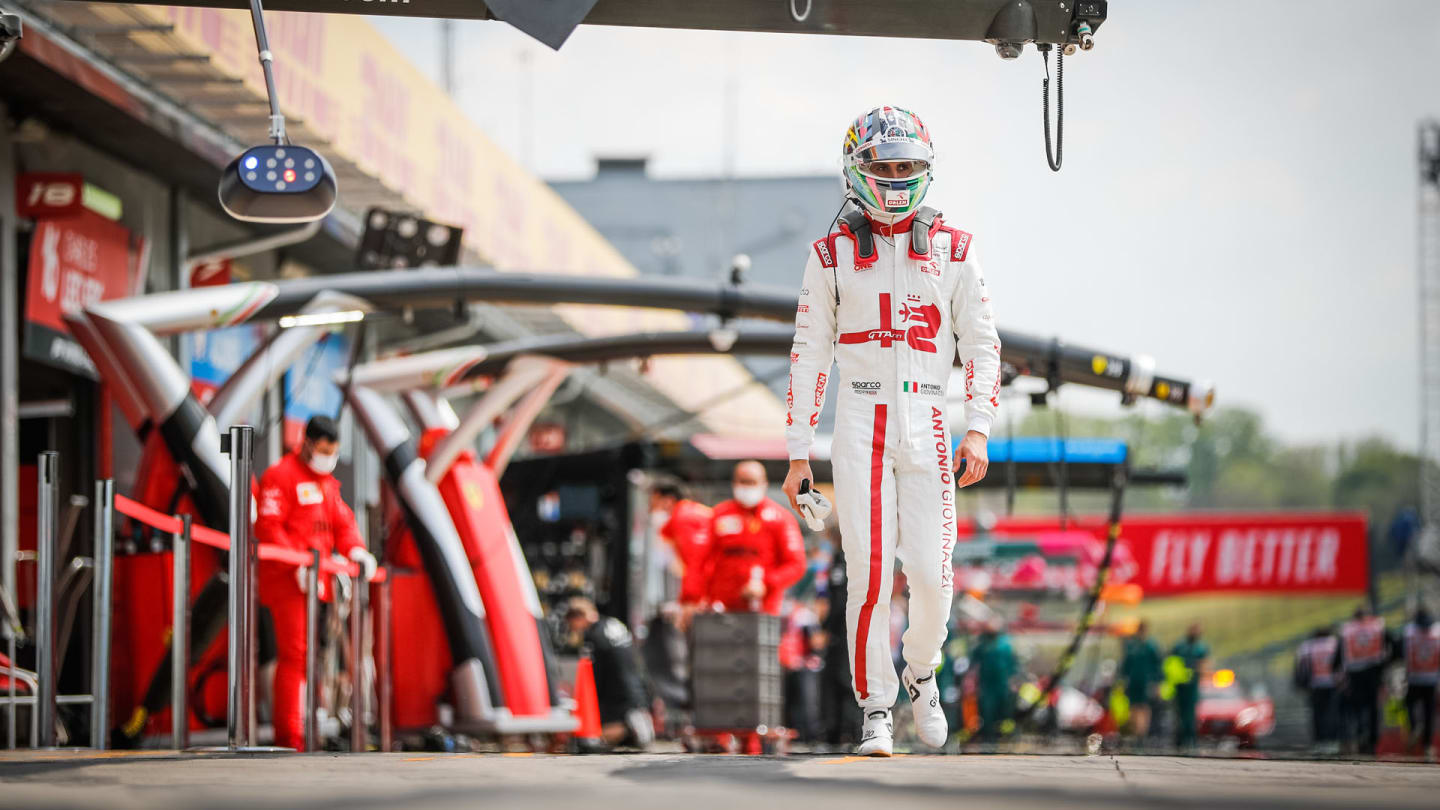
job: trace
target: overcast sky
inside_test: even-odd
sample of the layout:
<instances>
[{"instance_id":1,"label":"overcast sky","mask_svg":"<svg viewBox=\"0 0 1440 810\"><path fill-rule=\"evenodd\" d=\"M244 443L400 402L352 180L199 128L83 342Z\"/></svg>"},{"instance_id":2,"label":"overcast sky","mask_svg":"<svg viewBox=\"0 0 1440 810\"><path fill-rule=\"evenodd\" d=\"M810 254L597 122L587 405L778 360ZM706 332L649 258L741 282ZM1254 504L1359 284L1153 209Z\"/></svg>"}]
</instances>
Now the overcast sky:
<instances>
[{"instance_id":1,"label":"overcast sky","mask_svg":"<svg viewBox=\"0 0 1440 810\"><path fill-rule=\"evenodd\" d=\"M469 114L502 146L547 180L590 176L595 154L649 154L657 176L714 176L730 165L741 176L834 172L841 136L856 113L882 103L910 107L926 119L937 148L936 182L929 201L977 238L1000 324L1112 350L1150 353L1163 371L1215 380L1222 403L1255 406L1285 439L1319 442L1379 433L1407 447L1418 446L1418 351L1415 224L1417 120L1440 115L1435 49L1440 40L1440 1L1345 2L1116 0L1093 51L1067 59L1065 166L1057 176L1045 166L1040 114L1042 63L1032 48L1018 62L1003 62L983 43L669 31L581 27L557 54L499 22L456 22L458 98ZM376 20L431 76L439 76L438 21Z\"/></svg>"}]
</instances>

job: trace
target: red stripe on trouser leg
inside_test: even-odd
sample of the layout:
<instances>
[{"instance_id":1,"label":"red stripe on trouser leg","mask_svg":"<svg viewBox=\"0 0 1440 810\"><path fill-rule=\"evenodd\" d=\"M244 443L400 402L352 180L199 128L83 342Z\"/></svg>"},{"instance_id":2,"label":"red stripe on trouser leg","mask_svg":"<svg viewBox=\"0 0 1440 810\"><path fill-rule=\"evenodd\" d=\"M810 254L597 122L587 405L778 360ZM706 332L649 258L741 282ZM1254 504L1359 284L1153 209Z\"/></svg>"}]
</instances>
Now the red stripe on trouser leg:
<instances>
[{"instance_id":1,"label":"red stripe on trouser leg","mask_svg":"<svg viewBox=\"0 0 1440 810\"><path fill-rule=\"evenodd\" d=\"M883 556L882 545L882 501L883 461L887 412L887 405L876 404L872 437L872 455L870 477L870 545L869 574L866 597L860 611L856 629L854 672L855 687L861 699L869 698L868 681L866 674L868 636L873 609L878 599L881 581Z\"/></svg>"}]
</instances>

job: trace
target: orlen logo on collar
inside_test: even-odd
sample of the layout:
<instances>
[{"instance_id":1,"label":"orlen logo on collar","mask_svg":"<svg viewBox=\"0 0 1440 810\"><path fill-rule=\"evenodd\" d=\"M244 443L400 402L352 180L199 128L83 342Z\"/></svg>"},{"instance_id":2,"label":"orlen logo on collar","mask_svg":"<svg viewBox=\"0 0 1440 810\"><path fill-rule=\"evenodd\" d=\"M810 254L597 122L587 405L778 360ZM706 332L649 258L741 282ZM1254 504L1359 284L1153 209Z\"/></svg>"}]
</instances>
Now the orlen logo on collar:
<instances>
[{"instance_id":1,"label":"orlen logo on collar","mask_svg":"<svg viewBox=\"0 0 1440 810\"><path fill-rule=\"evenodd\" d=\"M910 191L906 189L899 190L887 191L884 198L884 203L886 207L901 207L909 205L910 199Z\"/></svg>"}]
</instances>

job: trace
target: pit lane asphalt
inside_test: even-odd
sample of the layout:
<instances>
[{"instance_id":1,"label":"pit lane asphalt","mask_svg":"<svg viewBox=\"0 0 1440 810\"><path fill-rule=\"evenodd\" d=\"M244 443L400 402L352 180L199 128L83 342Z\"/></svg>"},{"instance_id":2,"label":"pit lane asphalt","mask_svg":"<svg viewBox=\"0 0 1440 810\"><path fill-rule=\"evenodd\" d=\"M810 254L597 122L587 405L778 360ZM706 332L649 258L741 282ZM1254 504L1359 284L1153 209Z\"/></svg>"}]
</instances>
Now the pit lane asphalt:
<instances>
[{"instance_id":1,"label":"pit lane asphalt","mask_svg":"<svg viewBox=\"0 0 1440 810\"><path fill-rule=\"evenodd\" d=\"M624 808L759 810L781 807L815 810L856 807L878 810L921 808L1104 808L1173 807L1200 808L1434 808L1440 805L1440 765L1394 763L1111 756L900 756L889 760L839 756L744 757L655 754L575 757L517 754L370 754L254 755L109 752L0 752L0 807L53 808L65 807L228 808L274 807L391 808L519 807L526 810Z\"/></svg>"}]
</instances>

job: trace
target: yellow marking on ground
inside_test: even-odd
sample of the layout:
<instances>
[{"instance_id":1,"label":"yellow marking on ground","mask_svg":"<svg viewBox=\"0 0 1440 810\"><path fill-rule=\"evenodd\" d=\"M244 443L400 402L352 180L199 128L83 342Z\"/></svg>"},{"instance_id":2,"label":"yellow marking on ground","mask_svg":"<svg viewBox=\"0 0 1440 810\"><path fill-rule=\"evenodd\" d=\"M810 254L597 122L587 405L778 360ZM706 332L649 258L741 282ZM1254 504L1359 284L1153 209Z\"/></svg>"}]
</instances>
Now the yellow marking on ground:
<instances>
[{"instance_id":1,"label":"yellow marking on ground","mask_svg":"<svg viewBox=\"0 0 1440 810\"><path fill-rule=\"evenodd\" d=\"M503 757L534 757L534 752L507 752L502 754Z\"/></svg>"},{"instance_id":2,"label":"yellow marking on ground","mask_svg":"<svg viewBox=\"0 0 1440 810\"><path fill-rule=\"evenodd\" d=\"M428 761L436 759L438 757L430 756L428 757L419 757L405 758L401 761L407 762L411 762Z\"/></svg>"},{"instance_id":3,"label":"yellow marking on ground","mask_svg":"<svg viewBox=\"0 0 1440 810\"><path fill-rule=\"evenodd\" d=\"M78 751L59 751L32 753L20 751L0 753L0 760L19 762L20 761L61 761L66 760L79 761L101 759L128 758L146 757L151 758L176 756L179 752L172 750L163 750L148 749L142 750Z\"/></svg>"}]
</instances>

